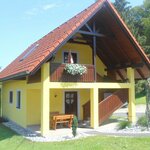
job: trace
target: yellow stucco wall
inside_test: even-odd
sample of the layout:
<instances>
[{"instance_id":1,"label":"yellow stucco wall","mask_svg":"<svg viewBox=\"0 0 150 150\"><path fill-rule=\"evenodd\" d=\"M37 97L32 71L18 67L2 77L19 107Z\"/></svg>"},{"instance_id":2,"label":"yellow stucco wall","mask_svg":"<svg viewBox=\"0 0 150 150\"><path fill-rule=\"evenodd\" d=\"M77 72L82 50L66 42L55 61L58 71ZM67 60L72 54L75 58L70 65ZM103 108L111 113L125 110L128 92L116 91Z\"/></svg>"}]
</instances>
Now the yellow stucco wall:
<instances>
[{"instance_id":1,"label":"yellow stucco wall","mask_svg":"<svg viewBox=\"0 0 150 150\"><path fill-rule=\"evenodd\" d=\"M90 47L90 46L85 45L73 44L68 43L66 44L58 51L56 55L54 63L55 62L57 62L62 63L63 61L63 52L71 50L71 52L77 52L78 58L78 63L81 64L92 64L92 51Z\"/></svg>"},{"instance_id":2,"label":"yellow stucco wall","mask_svg":"<svg viewBox=\"0 0 150 150\"><path fill-rule=\"evenodd\" d=\"M26 81L6 81L8 82L3 82L3 86L2 99L2 113L3 117L9 118L11 120L15 122L24 127L26 127ZM21 109L16 108L16 96L17 90L20 90L21 92ZM13 91L13 102L11 105L9 102L9 92L10 90Z\"/></svg>"},{"instance_id":3,"label":"yellow stucco wall","mask_svg":"<svg viewBox=\"0 0 150 150\"><path fill-rule=\"evenodd\" d=\"M67 90L59 89L54 89L50 90L50 112L56 112L63 113L65 112L64 99L64 92L67 91L77 91L78 95L78 109L79 119L83 119L83 110L82 105L86 103L86 102L90 100L90 93L89 91L91 90L87 89L71 89Z\"/></svg>"},{"instance_id":4,"label":"yellow stucco wall","mask_svg":"<svg viewBox=\"0 0 150 150\"><path fill-rule=\"evenodd\" d=\"M97 73L101 76L107 75L107 71L105 71L106 67L103 63L99 58L100 57L96 56L96 69Z\"/></svg>"},{"instance_id":5,"label":"yellow stucco wall","mask_svg":"<svg viewBox=\"0 0 150 150\"><path fill-rule=\"evenodd\" d=\"M90 46L86 45L74 44L68 43L62 47L56 54L54 62L61 63L63 62L63 52L71 50L69 51L74 52L76 52L78 56L78 63L81 64L91 64L93 63L92 58L93 60L92 55L92 50ZM103 76L107 74L107 72L105 70L106 66L103 63L99 58L100 57L96 56L96 69L99 75Z\"/></svg>"},{"instance_id":6,"label":"yellow stucco wall","mask_svg":"<svg viewBox=\"0 0 150 150\"><path fill-rule=\"evenodd\" d=\"M31 90L27 90L27 125L29 125L40 124L41 122L41 91L37 89L33 90L29 89Z\"/></svg>"},{"instance_id":7,"label":"yellow stucco wall","mask_svg":"<svg viewBox=\"0 0 150 150\"><path fill-rule=\"evenodd\" d=\"M54 90L50 90L50 112L55 112L64 113L63 108L63 90L57 89L52 89Z\"/></svg>"},{"instance_id":8,"label":"yellow stucco wall","mask_svg":"<svg viewBox=\"0 0 150 150\"><path fill-rule=\"evenodd\" d=\"M80 118L82 121L83 117L83 107L82 106L87 102L90 100L90 89L81 89L79 90L79 94L80 108Z\"/></svg>"}]
</instances>

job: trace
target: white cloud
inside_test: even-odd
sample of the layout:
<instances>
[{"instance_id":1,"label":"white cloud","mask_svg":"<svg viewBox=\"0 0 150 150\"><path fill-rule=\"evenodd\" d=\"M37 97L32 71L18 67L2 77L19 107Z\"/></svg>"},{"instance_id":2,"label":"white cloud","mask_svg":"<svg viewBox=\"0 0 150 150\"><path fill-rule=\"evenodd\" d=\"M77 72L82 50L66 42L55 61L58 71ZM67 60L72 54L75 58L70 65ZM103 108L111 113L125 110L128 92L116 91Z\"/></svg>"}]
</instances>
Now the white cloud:
<instances>
[{"instance_id":1,"label":"white cloud","mask_svg":"<svg viewBox=\"0 0 150 150\"><path fill-rule=\"evenodd\" d=\"M42 5L43 10L46 10L51 9L59 6L56 4L47 4L43 6Z\"/></svg>"},{"instance_id":2,"label":"white cloud","mask_svg":"<svg viewBox=\"0 0 150 150\"><path fill-rule=\"evenodd\" d=\"M37 15L39 10L37 9L39 8L32 8L32 9L25 12L25 14L30 15L28 16L32 16Z\"/></svg>"},{"instance_id":3,"label":"white cloud","mask_svg":"<svg viewBox=\"0 0 150 150\"><path fill-rule=\"evenodd\" d=\"M39 6L40 7L35 7L25 12L25 14L29 16L33 16L38 15L38 14L53 8L58 7L61 5L54 3L50 3L52 4L47 4Z\"/></svg>"}]
</instances>

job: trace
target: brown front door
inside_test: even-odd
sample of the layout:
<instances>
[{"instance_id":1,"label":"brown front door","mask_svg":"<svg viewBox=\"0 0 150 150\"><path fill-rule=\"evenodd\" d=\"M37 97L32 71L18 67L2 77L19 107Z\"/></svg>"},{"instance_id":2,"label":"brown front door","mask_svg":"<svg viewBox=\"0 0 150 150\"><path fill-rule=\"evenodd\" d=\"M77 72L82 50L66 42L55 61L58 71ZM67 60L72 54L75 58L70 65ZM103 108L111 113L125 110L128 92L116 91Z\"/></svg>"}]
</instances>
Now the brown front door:
<instances>
[{"instance_id":1,"label":"brown front door","mask_svg":"<svg viewBox=\"0 0 150 150\"><path fill-rule=\"evenodd\" d=\"M71 91L67 92L65 92L65 114L73 114L77 116L78 112L77 114L77 92Z\"/></svg>"}]
</instances>

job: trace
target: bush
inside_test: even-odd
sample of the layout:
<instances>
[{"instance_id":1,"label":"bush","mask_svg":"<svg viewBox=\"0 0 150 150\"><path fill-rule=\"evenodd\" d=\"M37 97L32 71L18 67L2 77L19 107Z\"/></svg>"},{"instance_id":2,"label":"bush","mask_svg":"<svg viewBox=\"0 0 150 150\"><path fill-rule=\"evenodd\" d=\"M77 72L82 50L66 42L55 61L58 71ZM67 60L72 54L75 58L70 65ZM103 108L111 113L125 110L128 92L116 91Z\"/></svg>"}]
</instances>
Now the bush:
<instances>
[{"instance_id":1,"label":"bush","mask_svg":"<svg viewBox=\"0 0 150 150\"><path fill-rule=\"evenodd\" d=\"M77 135L77 130L78 124L78 120L76 116L74 116L72 124L72 133L74 137Z\"/></svg>"},{"instance_id":2,"label":"bush","mask_svg":"<svg viewBox=\"0 0 150 150\"><path fill-rule=\"evenodd\" d=\"M143 127L147 127L147 117L145 116L143 116L139 118L137 122L138 125Z\"/></svg>"},{"instance_id":3,"label":"bush","mask_svg":"<svg viewBox=\"0 0 150 150\"><path fill-rule=\"evenodd\" d=\"M136 82L135 87L135 92L137 97L145 95L146 93L145 84L146 86L146 80L140 80Z\"/></svg>"},{"instance_id":4,"label":"bush","mask_svg":"<svg viewBox=\"0 0 150 150\"><path fill-rule=\"evenodd\" d=\"M120 130L123 129L127 127L131 127L131 122L127 121L123 121L119 122L119 123L117 127L119 131Z\"/></svg>"}]
</instances>

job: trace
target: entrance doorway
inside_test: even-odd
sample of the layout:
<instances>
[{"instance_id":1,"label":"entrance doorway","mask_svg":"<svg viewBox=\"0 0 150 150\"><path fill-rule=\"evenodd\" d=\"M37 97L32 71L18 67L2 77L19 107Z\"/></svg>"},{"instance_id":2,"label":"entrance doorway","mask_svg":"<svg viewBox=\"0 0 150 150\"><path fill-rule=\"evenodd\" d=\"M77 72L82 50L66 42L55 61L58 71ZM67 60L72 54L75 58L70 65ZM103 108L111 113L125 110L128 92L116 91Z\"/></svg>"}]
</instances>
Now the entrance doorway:
<instances>
[{"instance_id":1,"label":"entrance doorway","mask_svg":"<svg viewBox=\"0 0 150 150\"><path fill-rule=\"evenodd\" d=\"M66 92L65 93L65 114L73 114L77 116L78 116L78 112L77 108L78 104L77 105L78 101L77 103L78 100L77 99L78 95L77 92L72 91L68 91Z\"/></svg>"}]
</instances>

